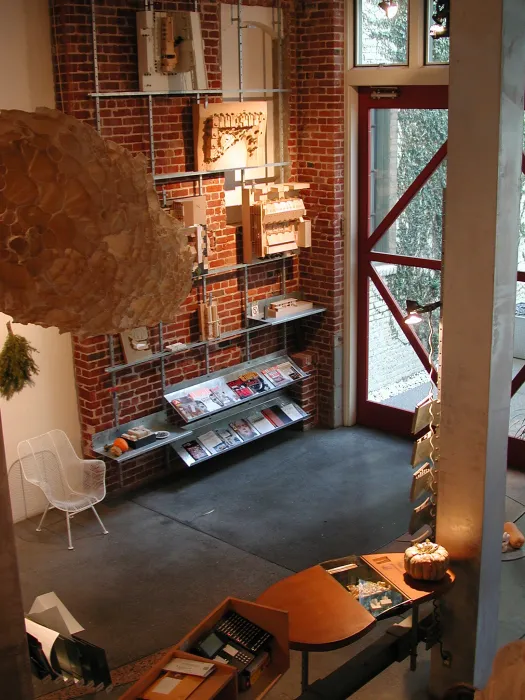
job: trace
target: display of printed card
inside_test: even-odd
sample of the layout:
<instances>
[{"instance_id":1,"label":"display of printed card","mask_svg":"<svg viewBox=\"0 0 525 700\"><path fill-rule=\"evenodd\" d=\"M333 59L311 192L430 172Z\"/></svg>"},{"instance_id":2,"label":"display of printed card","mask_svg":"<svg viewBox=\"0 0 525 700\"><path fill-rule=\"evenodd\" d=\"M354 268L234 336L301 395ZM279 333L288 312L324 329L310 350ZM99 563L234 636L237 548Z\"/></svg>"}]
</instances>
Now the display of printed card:
<instances>
[{"instance_id":1,"label":"display of printed card","mask_svg":"<svg viewBox=\"0 0 525 700\"><path fill-rule=\"evenodd\" d=\"M210 456L210 454L204 446L196 440L192 440L182 445L182 448L196 461L204 458Z\"/></svg>"},{"instance_id":2,"label":"display of printed card","mask_svg":"<svg viewBox=\"0 0 525 700\"><path fill-rule=\"evenodd\" d=\"M244 441L252 439L258 436L258 431L251 426L247 421L243 419L239 419L229 424L230 426L242 439Z\"/></svg>"},{"instance_id":3,"label":"display of printed card","mask_svg":"<svg viewBox=\"0 0 525 700\"><path fill-rule=\"evenodd\" d=\"M246 417L251 426L255 428L260 434L265 434L275 429L275 426L260 412L256 412Z\"/></svg>"},{"instance_id":4,"label":"display of printed card","mask_svg":"<svg viewBox=\"0 0 525 700\"><path fill-rule=\"evenodd\" d=\"M288 403L290 404L281 405L281 410L290 418L294 421L302 419L306 416L292 403Z\"/></svg>"},{"instance_id":5,"label":"display of printed card","mask_svg":"<svg viewBox=\"0 0 525 700\"><path fill-rule=\"evenodd\" d=\"M248 387L245 384L240 378L228 381L227 384L237 395L241 399L249 398L254 395L254 392Z\"/></svg>"},{"instance_id":6,"label":"display of printed card","mask_svg":"<svg viewBox=\"0 0 525 700\"><path fill-rule=\"evenodd\" d=\"M268 380L276 387L290 382L275 366L267 368L263 369L262 372L267 380Z\"/></svg>"},{"instance_id":7,"label":"display of printed card","mask_svg":"<svg viewBox=\"0 0 525 700\"><path fill-rule=\"evenodd\" d=\"M301 378L302 375L296 369L289 361L276 365L275 369L281 373L288 381L294 381Z\"/></svg>"},{"instance_id":8,"label":"display of printed card","mask_svg":"<svg viewBox=\"0 0 525 700\"><path fill-rule=\"evenodd\" d=\"M216 432L220 439L229 447L234 447L242 443L241 438L233 431L224 427L223 429L217 429Z\"/></svg>"},{"instance_id":9,"label":"display of printed card","mask_svg":"<svg viewBox=\"0 0 525 700\"><path fill-rule=\"evenodd\" d=\"M265 378L254 371L243 373L239 378L244 384L248 388L255 394L263 393L274 387L269 385Z\"/></svg>"},{"instance_id":10,"label":"display of printed card","mask_svg":"<svg viewBox=\"0 0 525 700\"><path fill-rule=\"evenodd\" d=\"M214 431L210 431L204 434L198 436L198 440L211 454L216 454L225 450L227 446L219 437Z\"/></svg>"},{"instance_id":11,"label":"display of printed card","mask_svg":"<svg viewBox=\"0 0 525 700\"><path fill-rule=\"evenodd\" d=\"M184 420L189 421L207 414L208 412L205 405L202 401L192 399L189 395L172 400L171 403Z\"/></svg>"}]
</instances>

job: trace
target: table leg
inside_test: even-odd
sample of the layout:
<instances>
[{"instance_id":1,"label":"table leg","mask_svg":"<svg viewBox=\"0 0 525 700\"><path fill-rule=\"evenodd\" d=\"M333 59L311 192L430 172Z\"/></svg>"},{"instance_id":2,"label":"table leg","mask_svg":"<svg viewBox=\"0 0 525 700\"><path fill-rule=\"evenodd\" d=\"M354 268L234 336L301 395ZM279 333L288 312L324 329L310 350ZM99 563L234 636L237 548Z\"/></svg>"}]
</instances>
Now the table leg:
<instances>
[{"instance_id":1,"label":"table leg","mask_svg":"<svg viewBox=\"0 0 525 700\"><path fill-rule=\"evenodd\" d=\"M302 656L301 679L301 689L303 693L308 689L309 681L309 652L305 651L300 652Z\"/></svg>"},{"instance_id":2,"label":"table leg","mask_svg":"<svg viewBox=\"0 0 525 700\"><path fill-rule=\"evenodd\" d=\"M411 640L410 666L410 670L415 671L417 667L417 661L418 635L419 613L419 607L416 603L412 609L412 617Z\"/></svg>"}]
</instances>

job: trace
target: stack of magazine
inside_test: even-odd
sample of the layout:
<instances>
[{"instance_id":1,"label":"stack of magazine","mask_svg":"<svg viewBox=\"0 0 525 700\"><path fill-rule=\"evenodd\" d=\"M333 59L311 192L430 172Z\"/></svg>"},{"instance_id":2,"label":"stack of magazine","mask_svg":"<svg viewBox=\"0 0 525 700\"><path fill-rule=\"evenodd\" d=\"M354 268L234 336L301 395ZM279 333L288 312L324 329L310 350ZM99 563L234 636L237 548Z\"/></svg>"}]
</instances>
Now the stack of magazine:
<instances>
[{"instance_id":1,"label":"stack of magazine","mask_svg":"<svg viewBox=\"0 0 525 700\"><path fill-rule=\"evenodd\" d=\"M278 364L256 371L250 370L240 374L233 374L218 378L200 386L191 387L185 392L181 391L167 398L185 422L190 422L220 410L231 406L240 401L247 400L253 397L286 385L303 377L290 361L284 361Z\"/></svg>"},{"instance_id":2,"label":"stack of magazine","mask_svg":"<svg viewBox=\"0 0 525 700\"><path fill-rule=\"evenodd\" d=\"M271 405L244 417L232 420L227 426L206 432L182 445L182 457L188 455L195 461L205 459L225 451L289 424L304 418L306 414L297 406L293 402Z\"/></svg>"}]
</instances>

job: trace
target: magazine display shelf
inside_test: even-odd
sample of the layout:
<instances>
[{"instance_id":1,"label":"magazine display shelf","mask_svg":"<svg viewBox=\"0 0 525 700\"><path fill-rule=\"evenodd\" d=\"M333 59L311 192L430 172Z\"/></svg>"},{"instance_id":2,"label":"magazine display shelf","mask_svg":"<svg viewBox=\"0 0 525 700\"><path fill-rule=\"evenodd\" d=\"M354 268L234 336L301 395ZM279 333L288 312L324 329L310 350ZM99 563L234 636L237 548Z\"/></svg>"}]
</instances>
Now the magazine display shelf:
<instances>
[{"instance_id":1,"label":"magazine display shelf","mask_svg":"<svg viewBox=\"0 0 525 700\"><path fill-rule=\"evenodd\" d=\"M226 453L291 426L300 423L310 416L281 389L270 399L264 397L252 402L249 410L240 407L236 410L233 408L228 411L226 416L223 412L219 417L201 419L198 424L192 426L191 439L196 440L202 435L210 431L226 429L231 431L230 422L235 419L245 418L254 412L277 405L281 406L289 404L293 404L302 417L280 426L276 426L267 432L258 434L226 448L219 452L213 453L199 459L195 459L184 449L180 440L171 444L173 448L188 467L204 462L217 456Z\"/></svg>"},{"instance_id":2,"label":"magazine display shelf","mask_svg":"<svg viewBox=\"0 0 525 700\"><path fill-rule=\"evenodd\" d=\"M218 380L235 379L249 370L260 374L264 369L268 369L278 364L286 362L292 366L298 377L278 386L273 386L267 381L268 389L263 392L254 394L248 397L222 407L218 406L216 410L209 411L204 415L186 419L181 417L185 424L194 424L216 414L241 408L248 404L252 404L256 399L270 395L307 378L309 375L299 368L288 356L285 352L276 352L258 359L245 362L207 375L198 380L188 380L168 388L164 396L165 400L170 404L175 400L185 397L191 392L201 389L210 389L217 385Z\"/></svg>"}]
</instances>

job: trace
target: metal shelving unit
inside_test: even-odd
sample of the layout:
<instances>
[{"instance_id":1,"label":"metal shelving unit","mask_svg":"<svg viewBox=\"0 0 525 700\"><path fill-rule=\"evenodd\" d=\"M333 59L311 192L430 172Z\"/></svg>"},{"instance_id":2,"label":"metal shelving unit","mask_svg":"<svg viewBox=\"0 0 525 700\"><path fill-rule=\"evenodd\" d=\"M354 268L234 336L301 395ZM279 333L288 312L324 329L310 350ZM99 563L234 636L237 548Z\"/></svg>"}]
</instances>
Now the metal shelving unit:
<instances>
[{"instance_id":1,"label":"metal shelving unit","mask_svg":"<svg viewBox=\"0 0 525 700\"><path fill-rule=\"evenodd\" d=\"M289 91L284 85L284 68L281 0L275 0L272 12L277 44L277 87L245 88L243 74L244 52L242 31L247 25L243 24L243 9L242 0L238 0L231 5L231 20L238 25L239 88L175 91L119 91L107 92L101 91L97 50L97 0L90 0L95 91L89 94L95 103L96 128L100 134L102 125L101 101L109 99L139 98L148 101L148 128L151 171L155 182L161 184L186 179L198 179L198 194L203 194L203 178L237 171L241 172L241 187L246 183L246 171L264 168L267 176L269 167L278 169L278 179L283 182L285 170L291 163L285 159L284 134L285 136L283 97ZM208 171L190 171L161 174L156 173L155 136L153 118L153 102L155 98L184 97L207 100L208 96L237 96L241 102L249 95L261 95L277 97L279 109L278 138L278 161L255 166ZM248 314L249 294L249 269L281 260L281 294L286 294L286 260L295 258L294 254L216 268L194 278L201 286L202 298L206 298L208 280L216 276L240 272L244 277L243 291L244 315L244 327L223 333L219 339L192 342L174 351L164 350L163 323L158 325L160 346L159 351L146 358L128 363L115 365L115 352L113 336L107 336L111 365L104 370L110 375L115 428L103 433L109 441L109 432L120 434L126 428L138 423L147 423L163 424L161 412L121 426L116 375L133 367L150 362L159 362L163 394L166 394L165 361L174 355L201 348L205 351L206 377L210 376L210 352L215 347L236 337L244 337L246 362L251 363L251 335L268 328L268 323L251 321ZM116 460L119 464L139 455L182 438L174 433L168 438L138 450L132 450ZM282 330L284 355L288 348L287 323L306 316L322 313L325 309L317 308L311 312L279 320ZM199 11L199 2L194 0L194 10ZM163 189L164 205L168 201ZM191 431L184 431L183 436L191 435ZM145 0L144 6L147 10L150 4Z\"/></svg>"}]
</instances>

